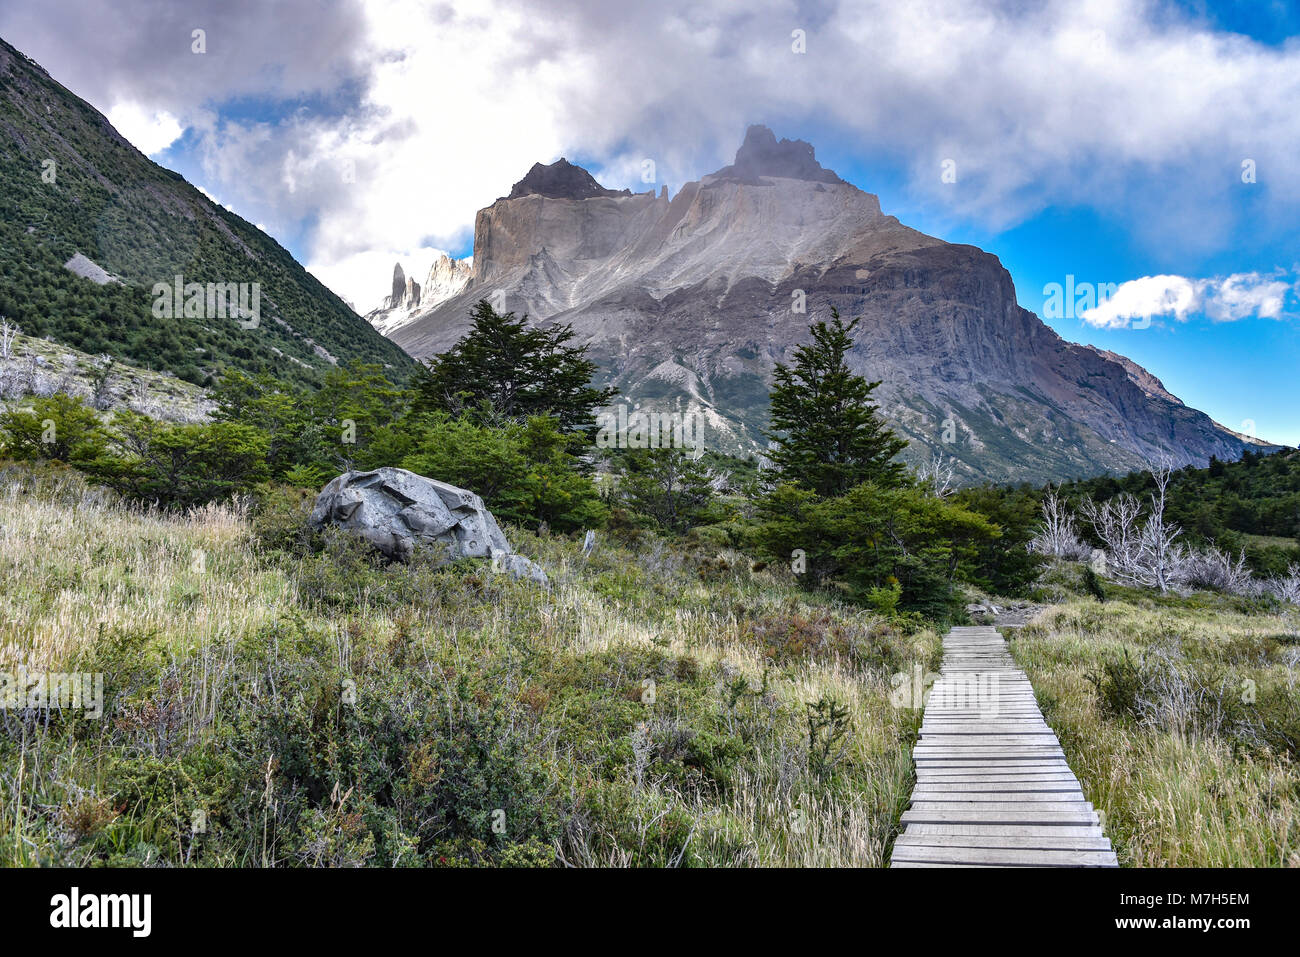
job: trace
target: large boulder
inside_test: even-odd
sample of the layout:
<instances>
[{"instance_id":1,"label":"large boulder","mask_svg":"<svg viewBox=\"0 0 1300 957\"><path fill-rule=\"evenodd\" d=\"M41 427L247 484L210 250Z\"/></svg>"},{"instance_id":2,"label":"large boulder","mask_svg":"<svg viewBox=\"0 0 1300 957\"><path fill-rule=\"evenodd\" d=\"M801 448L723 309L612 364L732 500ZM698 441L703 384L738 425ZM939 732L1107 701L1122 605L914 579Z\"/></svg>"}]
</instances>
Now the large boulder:
<instances>
[{"instance_id":1,"label":"large boulder","mask_svg":"<svg viewBox=\"0 0 1300 957\"><path fill-rule=\"evenodd\" d=\"M515 553L478 494L398 468L385 467L370 471L344 473L328 483L317 498L310 520L314 526L336 525L354 532L390 559L408 562L417 548L426 547L441 551L451 561L467 558L491 558L495 569L545 584L545 572L531 561Z\"/></svg>"}]
</instances>

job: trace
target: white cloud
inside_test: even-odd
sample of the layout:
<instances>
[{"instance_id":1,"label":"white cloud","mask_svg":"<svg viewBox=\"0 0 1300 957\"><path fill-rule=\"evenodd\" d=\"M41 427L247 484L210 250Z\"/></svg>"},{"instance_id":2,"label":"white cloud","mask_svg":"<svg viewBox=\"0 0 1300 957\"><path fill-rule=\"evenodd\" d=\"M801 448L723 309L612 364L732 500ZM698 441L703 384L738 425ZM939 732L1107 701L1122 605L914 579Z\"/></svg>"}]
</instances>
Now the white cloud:
<instances>
[{"instance_id":1,"label":"white cloud","mask_svg":"<svg viewBox=\"0 0 1300 957\"><path fill-rule=\"evenodd\" d=\"M1174 275L1148 276L1122 283L1112 296L1081 314L1082 320L1097 328L1123 328L1133 324L1142 327L1149 325L1151 319L1168 316L1183 322L1193 315L1204 315L1216 321L1234 321L1251 317L1279 319L1283 317L1286 298L1293 285L1276 275L1268 276L1258 273L1241 273L1223 277L1195 279Z\"/></svg>"},{"instance_id":2,"label":"white cloud","mask_svg":"<svg viewBox=\"0 0 1300 957\"><path fill-rule=\"evenodd\" d=\"M431 246L405 249L372 249L348 255L324 265L308 264L307 268L323 282L352 305L362 315L380 306L383 298L391 293L391 282L394 264L401 264L405 275L423 285L433 262L446 251ZM348 294L355 289L356 295Z\"/></svg>"},{"instance_id":3,"label":"white cloud","mask_svg":"<svg viewBox=\"0 0 1300 957\"><path fill-rule=\"evenodd\" d=\"M111 15L71 0L45 0L38 8L0 13L0 29L82 95L145 104L194 129L203 142L206 181L277 232L308 222L307 259L327 283L357 303L381 296L390 264L364 283L355 266L365 253L461 246L471 233L475 211L508 191L534 161L584 160L616 186L642 190L641 159L653 159L659 181L673 188L729 162L748 122L766 122L780 135L809 137L821 150L899 164L910 173L908 202L937 218L1001 229L1051 204L1095 209L1120 219L1164 259L1222 251L1247 216L1257 237L1288 234L1300 206L1300 45L1269 46L1205 26L1157 0L1045 0L1031 5L1011 0L847 0L843 2L664 0L656 4L610 4L604 0L453 0L435 5L408 0L189 3L181 14L142 0L121 0L139 16ZM311 103L272 124L201 116L235 97ZM207 28L207 55L190 54L190 29ZM1251 306L1235 304L1229 289L1219 299L1226 316ZM1256 161L1258 182L1241 182L1244 159ZM794 29L806 31L807 53L790 49ZM945 159L955 161L956 184L939 179Z\"/></svg>"},{"instance_id":4,"label":"white cloud","mask_svg":"<svg viewBox=\"0 0 1300 957\"><path fill-rule=\"evenodd\" d=\"M109 121L129 142L146 155L152 157L162 152L183 134L184 129L175 116L165 110L151 111L137 103L127 101L116 104L106 114Z\"/></svg>"},{"instance_id":5,"label":"white cloud","mask_svg":"<svg viewBox=\"0 0 1300 957\"><path fill-rule=\"evenodd\" d=\"M1275 277L1266 277L1256 273L1232 275L1215 284L1211 284L1206 304L1206 312L1209 317L1218 321L1233 321L1254 316L1277 319L1282 317L1286 297L1292 285Z\"/></svg>"}]
</instances>

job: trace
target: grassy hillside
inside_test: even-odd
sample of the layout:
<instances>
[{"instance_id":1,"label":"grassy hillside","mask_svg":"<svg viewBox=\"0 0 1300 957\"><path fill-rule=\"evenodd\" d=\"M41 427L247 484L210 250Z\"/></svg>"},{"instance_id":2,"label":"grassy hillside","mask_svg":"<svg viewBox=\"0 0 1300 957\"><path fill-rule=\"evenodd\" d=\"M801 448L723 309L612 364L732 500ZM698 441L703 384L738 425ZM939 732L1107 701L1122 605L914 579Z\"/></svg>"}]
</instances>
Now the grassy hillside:
<instances>
[{"instance_id":1,"label":"grassy hillside","mask_svg":"<svg viewBox=\"0 0 1300 957\"><path fill-rule=\"evenodd\" d=\"M549 592L493 574L486 563L381 568L347 537L329 538L302 549L304 502L287 495L255 522L240 508L211 506L181 517L112 505L70 472L8 468L0 536L0 642L6 667L103 672L106 706L104 717L0 709L0 864L428 865L497 864L738 865L881 865L912 787L910 752L920 712L890 703L891 675L937 664L937 634L801 593L782 569L756 571L736 553L640 533L623 542L604 535L588 560L575 539L511 532L513 544L549 570ZM844 709L843 720L822 727L831 702Z\"/></svg>"},{"instance_id":2,"label":"grassy hillside","mask_svg":"<svg viewBox=\"0 0 1300 957\"><path fill-rule=\"evenodd\" d=\"M1055 603L1014 636L1011 646L1090 801L1103 815L1122 866L1274 867L1300 864L1300 611L1214 593L1164 597L1107 583L1105 603L1083 596L1080 565L1062 564L1049 571L1044 587Z\"/></svg>"},{"instance_id":3,"label":"grassy hillside","mask_svg":"<svg viewBox=\"0 0 1300 957\"><path fill-rule=\"evenodd\" d=\"M89 353L106 353L201 384L228 366L302 383L315 382L332 360L361 359L385 364L396 378L404 378L413 364L401 349L382 337L305 270L270 236L211 201L178 175L151 162L126 142L97 111L50 78L39 66L0 39L0 314L19 323L27 335L49 336ZM194 318L155 319L152 313L154 282L171 282L178 273L188 282L260 283L262 321L256 330L244 330L232 319ZM67 271L63 265L78 252L123 281L101 285Z\"/></svg>"}]
</instances>

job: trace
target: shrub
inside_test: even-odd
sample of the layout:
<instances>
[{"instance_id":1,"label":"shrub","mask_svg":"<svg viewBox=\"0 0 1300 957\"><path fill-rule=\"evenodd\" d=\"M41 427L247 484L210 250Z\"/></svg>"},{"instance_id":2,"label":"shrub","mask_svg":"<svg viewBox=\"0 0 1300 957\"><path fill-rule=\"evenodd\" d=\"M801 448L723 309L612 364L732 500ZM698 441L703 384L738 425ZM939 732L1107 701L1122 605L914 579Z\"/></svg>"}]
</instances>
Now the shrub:
<instances>
[{"instance_id":1,"label":"shrub","mask_svg":"<svg viewBox=\"0 0 1300 957\"><path fill-rule=\"evenodd\" d=\"M444 413L433 413L415 420L414 450L402 461L402 468L477 492L498 520L536 529L543 525L564 533L604 525L606 510L591 479L579 472L577 460L568 452L571 437L560 432L554 419L537 415L524 422L506 421L496 425L481 425L467 418L453 418Z\"/></svg>"},{"instance_id":2,"label":"shrub","mask_svg":"<svg viewBox=\"0 0 1300 957\"><path fill-rule=\"evenodd\" d=\"M1104 585L1101 578L1091 565L1083 565L1082 570L1082 579L1085 590L1100 602L1105 602L1107 597Z\"/></svg>"},{"instance_id":3,"label":"shrub","mask_svg":"<svg viewBox=\"0 0 1300 957\"><path fill-rule=\"evenodd\" d=\"M712 485L713 474L689 453L680 449L636 449L617 457L616 463L619 479L617 498L661 527L682 534L694 526L705 524L717 518Z\"/></svg>"},{"instance_id":4,"label":"shrub","mask_svg":"<svg viewBox=\"0 0 1300 957\"><path fill-rule=\"evenodd\" d=\"M819 499L812 493L791 485L780 485L760 505L763 520L753 535L757 548L772 559L788 563L794 557L805 566L795 571L808 587L837 586L856 601L866 602L881 589L899 588L898 607L936 618L948 617L957 601L953 586L959 570L968 569L977 545L997 538L1001 531L983 517L963 507L928 496L916 488L887 489L864 483L839 498Z\"/></svg>"},{"instance_id":5,"label":"shrub","mask_svg":"<svg viewBox=\"0 0 1300 957\"><path fill-rule=\"evenodd\" d=\"M174 508L190 508L248 491L267 477L265 436L251 427L224 422L177 425L155 421L133 412L119 412L114 421L114 440L121 455L104 456L87 466L87 471L129 499Z\"/></svg>"},{"instance_id":6,"label":"shrub","mask_svg":"<svg viewBox=\"0 0 1300 957\"><path fill-rule=\"evenodd\" d=\"M79 399L60 393L44 398L35 398L20 408L13 408L0 412L0 452L17 460L52 460L80 467L104 454L108 444L108 436L95 413Z\"/></svg>"}]
</instances>

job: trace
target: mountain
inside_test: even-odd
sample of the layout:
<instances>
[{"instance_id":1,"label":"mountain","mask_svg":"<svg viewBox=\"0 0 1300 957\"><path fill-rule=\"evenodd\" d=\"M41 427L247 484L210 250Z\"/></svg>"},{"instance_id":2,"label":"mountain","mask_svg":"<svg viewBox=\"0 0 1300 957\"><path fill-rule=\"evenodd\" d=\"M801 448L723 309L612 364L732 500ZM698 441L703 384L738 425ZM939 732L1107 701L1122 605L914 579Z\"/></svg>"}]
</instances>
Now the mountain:
<instances>
[{"instance_id":1,"label":"mountain","mask_svg":"<svg viewBox=\"0 0 1300 957\"><path fill-rule=\"evenodd\" d=\"M174 374L192 383L204 383L224 367L270 372L290 381L310 384L335 362L357 359L384 364L395 378L404 378L414 363L302 267L271 236L212 201L177 174L154 164L127 142L99 112L52 79L38 64L0 39L0 312L33 336L48 337L89 353L108 353L134 364ZM209 284L232 284L245 294L246 311L234 316L209 297ZM164 307L155 283L174 289L177 275L182 277L182 295Z\"/></svg>"},{"instance_id":2,"label":"mountain","mask_svg":"<svg viewBox=\"0 0 1300 957\"><path fill-rule=\"evenodd\" d=\"M453 259L443 253L432 265L423 284L407 279L400 263L395 264L392 291L383 300L381 307L367 316L377 331L386 335L461 292L468 284L472 276L472 267L468 261Z\"/></svg>"},{"instance_id":3,"label":"mountain","mask_svg":"<svg viewBox=\"0 0 1300 957\"><path fill-rule=\"evenodd\" d=\"M878 200L818 164L812 146L750 127L732 165L684 186L677 195L604 191L586 172L565 162L535 167L503 198L477 213L470 279L461 290L398 316L382 309L367 317L417 358L444 351L467 329L471 304L496 294L508 309L543 320L570 322L624 399L647 410L693 410L705 416L708 445L733 449L761 449L771 368L807 339L807 325L836 306L844 317L861 317L850 361L856 371L883 382L877 393L886 417L913 443L908 455L916 462L938 451L953 457L965 480L1042 481L1132 469L1167 454L1181 464L1238 458L1248 442L1167 393L1156 378L1127 359L1063 340L1034 314L1018 306L1011 277L996 257L970 245L951 244L919 232L882 213Z\"/></svg>"}]
</instances>

